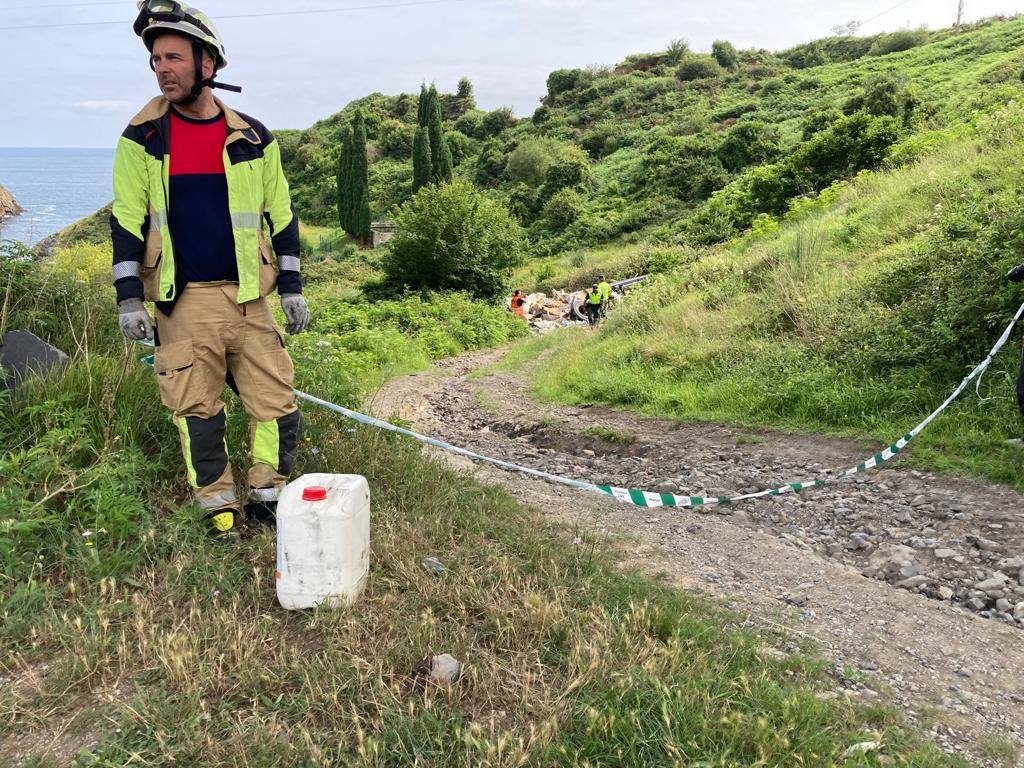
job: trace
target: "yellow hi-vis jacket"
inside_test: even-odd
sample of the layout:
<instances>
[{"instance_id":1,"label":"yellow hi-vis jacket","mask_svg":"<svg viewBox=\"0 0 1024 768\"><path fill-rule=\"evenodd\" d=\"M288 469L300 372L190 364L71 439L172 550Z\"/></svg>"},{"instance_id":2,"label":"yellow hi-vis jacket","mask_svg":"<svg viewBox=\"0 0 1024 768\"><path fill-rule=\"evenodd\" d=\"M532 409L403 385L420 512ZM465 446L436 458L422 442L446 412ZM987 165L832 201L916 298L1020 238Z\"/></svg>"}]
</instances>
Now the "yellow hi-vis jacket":
<instances>
[{"instance_id":1,"label":"yellow hi-vis jacket","mask_svg":"<svg viewBox=\"0 0 1024 768\"><path fill-rule=\"evenodd\" d=\"M169 314L182 290L175 269L174 246L168 229L168 214L173 204L169 194L169 102L162 96L152 100L131 121L117 143L113 173L114 201L110 220L113 244L113 276L118 302L131 297L154 301L164 314ZM227 131L223 157L239 281L238 304L268 295L276 287L280 293L301 293L298 224L281 164L280 146L271 132L256 120L232 110L215 98L226 119ZM272 241L268 244L263 229L266 220Z\"/></svg>"},{"instance_id":2,"label":"yellow hi-vis jacket","mask_svg":"<svg viewBox=\"0 0 1024 768\"><path fill-rule=\"evenodd\" d=\"M610 283L603 281L598 284L598 290L602 297L602 301L608 301L611 297L612 293L612 289Z\"/></svg>"}]
</instances>

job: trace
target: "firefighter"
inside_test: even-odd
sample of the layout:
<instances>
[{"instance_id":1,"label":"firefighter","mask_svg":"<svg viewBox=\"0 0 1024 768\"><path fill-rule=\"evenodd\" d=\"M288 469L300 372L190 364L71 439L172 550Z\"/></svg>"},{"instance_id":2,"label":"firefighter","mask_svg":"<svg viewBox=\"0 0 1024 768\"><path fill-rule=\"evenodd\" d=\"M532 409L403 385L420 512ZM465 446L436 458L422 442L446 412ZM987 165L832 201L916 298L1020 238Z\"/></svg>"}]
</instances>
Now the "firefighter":
<instances>
[{"instance_id":1,"label":"firefighter","mask_svg":"<svg viewBox=\"0 0 1024 768\"><path fill-rule=\"evenodd\" d=\"M612 286L607 282L605 274L599 277L599 282L597 285L602 297L600 308L600 314L602 318L606 316L607 309L612 293Z\"/></svg>"},{"instance_id":2,"label":"firefighter","mask_svg":"<svg viewBox=\"0 0 1024 768\"><path fill-rule=\"evenodd\" d=\"M603 294L599 288L598 284L593 284L590 290L586 291L586 309L589 323L592 327L598 324L600 317Z\"/></svg>"},{"instance_id":3,"label":"firefighter","mask_svg":"<svg viewBox=\"0 0 1024 768\"><path fill-rule=\"evenodd\" d=\"M244 508L250 523L274 526L277 497L293 466L302 421L293 396L293 366L266 297L277 289L289 334L301 333L310 321L300 274L298 223L282 169L279 142L260 122L228 107L212 94L214 88L241 91L214 79L227 64L224 44L210 19L197 9L167 0L141 0L134 30L150 52L149 63L162 94L152 100L132 119L118 141L114 164L112 216L113 272L121 328L127 339L155 341L155 369L162 401L172 412L180 437L189 482L213 537L226 542L237 540L242 508L226 451L223 391L226 382L237 391L250 418L252 462L248 473L249 501ZM151 317L143 301L156 303Z\"/></svg>"}]
</instances>

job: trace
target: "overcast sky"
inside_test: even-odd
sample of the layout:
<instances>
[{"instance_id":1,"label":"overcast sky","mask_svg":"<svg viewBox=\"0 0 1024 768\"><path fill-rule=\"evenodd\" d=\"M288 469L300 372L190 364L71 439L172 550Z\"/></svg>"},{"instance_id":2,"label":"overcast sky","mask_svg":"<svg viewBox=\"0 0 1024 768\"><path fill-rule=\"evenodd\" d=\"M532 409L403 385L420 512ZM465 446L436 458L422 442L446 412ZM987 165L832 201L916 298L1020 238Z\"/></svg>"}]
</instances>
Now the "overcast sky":
<instances>
[{"instance_id":1,"label":"overcast sky","mask_svg":"<svg viewBox=\"0 0 1024 768\"><path fill-rule=\"evenodd\" d=\"M531 115L545 91L546 75L553 69L620 62L627 54L663 50L672 38L686 39L694 49L708 50L713 39L728 39L739 47L761 47L775 50L830 34L831 27L853 20L863 20L862 35L909 26L943 27L954 22L957 0L903 0L858 0L443 0L429 5L400 0L301 0L287 4L269 0L204 0L196 4L213 18L225 40L229 62L220 79L245 87L241 96L220 91L228 102L274 128L303 128L343 107L350 100L372 92L416 92L421 81L435 81L441 90L452 91L461 75L471 78L480 108L512 107L519 116ZM0 0L0 147L112 147L127 121L157 90L140 40L131 31L136 5L129 0L110 2ZM1024 0L965 0L966 19L1024 11ZM356 7L362 10L256 17L262 13ZM51 24L57 21L117 23L16 29L9 27Z\"/></svg>"}]
</instances>

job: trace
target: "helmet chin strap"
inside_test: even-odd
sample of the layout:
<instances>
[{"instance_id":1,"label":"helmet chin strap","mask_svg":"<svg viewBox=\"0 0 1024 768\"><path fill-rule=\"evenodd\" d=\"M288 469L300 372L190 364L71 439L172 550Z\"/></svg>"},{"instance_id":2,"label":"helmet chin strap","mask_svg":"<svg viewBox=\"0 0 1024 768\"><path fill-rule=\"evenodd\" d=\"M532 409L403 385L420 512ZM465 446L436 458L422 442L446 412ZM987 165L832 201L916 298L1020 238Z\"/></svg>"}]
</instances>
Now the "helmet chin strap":
<instances>
[{"instance_id":1,"label":"helmet chin strap","mask_svg":"<svg viewBox=\"0 0 1024 768\"><path fill-rule=\"evenodd\" d=\"M193 104L201 95L204 88L208 87L212 89L217 88L241 93L242 87L215 82L213 77L204 79L202 70L204 47L198 40L193 39L192 45L195 73L194 82L189 95L176 103L186 106Z\"/></svg>"}]
</instances>

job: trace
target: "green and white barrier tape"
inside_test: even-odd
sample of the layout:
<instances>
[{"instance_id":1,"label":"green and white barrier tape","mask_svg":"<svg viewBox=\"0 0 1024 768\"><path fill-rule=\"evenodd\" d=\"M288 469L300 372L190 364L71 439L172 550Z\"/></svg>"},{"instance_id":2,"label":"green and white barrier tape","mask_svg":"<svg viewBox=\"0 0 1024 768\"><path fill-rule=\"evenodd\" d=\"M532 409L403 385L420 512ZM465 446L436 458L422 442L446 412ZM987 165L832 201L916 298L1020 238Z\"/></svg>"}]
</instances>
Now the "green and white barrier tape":
<instances>
[{"instance_id":1,"label":"green and white barrier tape","mask_svg":"<svg viewBox=\"0 0 1024 768\"><path fill-rule=\"evenodd\" d=\"M664 507L687 508L716 505L725 505L758 498L777 496L823 486L879 466L895 457L936 418L961 395L968 385L985 371L1008 340L1024 313L1023 303L984 360L975 367L945 401L906 435L875 455L846 470L817 479L786 484L780 487L747 494L725 497L684 496L595 484L548 473L477 453L352 410L294 389L297 397L333 411L360 423L406 436L432 446L476 460L490 463L508 470L522 473L581 490L601 493L624 503L640 507ZM154 354L141 357L142 362L150 366L154 364Z\"/></svg>"}]
</instances>

